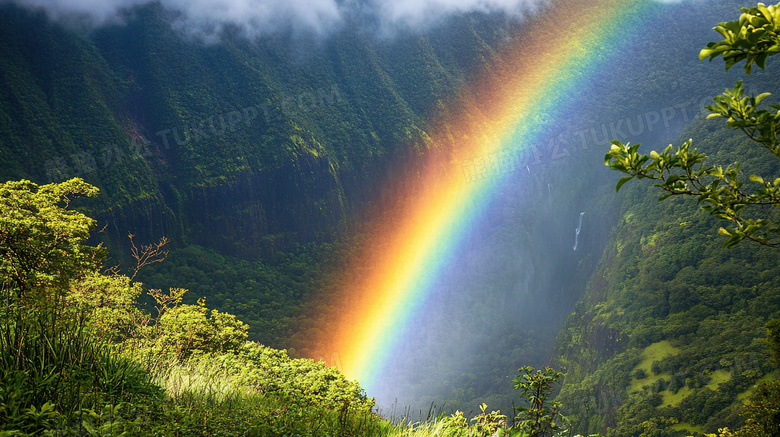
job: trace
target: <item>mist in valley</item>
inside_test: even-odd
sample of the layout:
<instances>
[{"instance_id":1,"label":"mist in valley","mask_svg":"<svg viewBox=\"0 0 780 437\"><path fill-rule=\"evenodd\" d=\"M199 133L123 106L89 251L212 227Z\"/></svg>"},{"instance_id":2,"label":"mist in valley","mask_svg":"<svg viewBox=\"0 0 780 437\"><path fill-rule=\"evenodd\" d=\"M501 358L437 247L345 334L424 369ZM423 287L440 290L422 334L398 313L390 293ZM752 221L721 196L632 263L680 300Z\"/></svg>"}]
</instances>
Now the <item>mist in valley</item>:
<instances>
[{"instance_id":1,"label":"mist in valley","mask_svg":"<svg viewBox=\"0 0 780 437\"><path fill-rule=\"evenodd\" d=\"M689 121L705 116L700 107L732 82L738 71L725 76L719 67L697 61L698 50L716 37L709 27L738 3L721 2L705 15L687 8L684 2L660 2L656 11L658 23L648 34L631 37L634 59L611 58L588 85L566 102L554 124L541 126L543 132L537 144L510 144L505 152L516 160L510 171L479 177L501 179L489 202L431 288L420 312L407 328L404 342L383 366L384 374L367 394L376 398L379 410L386 416L426 415L430 404L449 413L454 410L475 411L482 402L511 416L512 403L518 399L511 385L519 367L551 365L557 332L587 288L619 212L621 202L614 189L617 178L604 167L603 160L610 139L643 143L656 149L674 141ZM448 20L466 15L475 21L503 22L496 35L517 31L547 3L535 1L485 0L461 1L356 1L162 0L160 6L171 13L174 29L217 50L225 33L236 32L248 41L272 41L277 37L294 46L299 38L314 42L316 57L329 58L328 40L356 26L384 47L391 47L413 34L435 39ZM70 25L120 28L146 0L118 0L107 2L18 0L11 2ZM291 50L288 61L306 71L306 54ZM659 47L673 46L674 55L659 57L660 48L645 49L644 39ZM452 163L465 179L475 177L468 163ZM344 100L351 104L351 94L342 86ZM436 117L433 111L417 117ZM681 32L689 39L680 43Z\"/></svg>"}]
</instances>

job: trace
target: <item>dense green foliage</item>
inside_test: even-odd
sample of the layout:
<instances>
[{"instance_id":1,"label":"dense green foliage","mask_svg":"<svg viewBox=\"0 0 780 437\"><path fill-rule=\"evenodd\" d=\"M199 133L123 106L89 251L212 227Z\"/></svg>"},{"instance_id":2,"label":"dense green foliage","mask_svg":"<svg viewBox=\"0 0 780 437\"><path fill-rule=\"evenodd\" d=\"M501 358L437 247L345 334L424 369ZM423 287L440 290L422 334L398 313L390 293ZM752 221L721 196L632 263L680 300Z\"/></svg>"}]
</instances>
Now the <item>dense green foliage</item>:
<instances>
[{"instance_id":1,"label":"dense green foliage","mask_svg":"<svg viewBox=\"0 0 780 437\"><path fill-rule=\"evenodd\" d=\"M650 422L665 435L689 435L695 431L715 432L720 427L740 428L742 400L759 379L772 373L768 350L762 339L765 335L765 323L780 316L777 256L773 249L742 245L725 252L715 230L719 227L715 219L697 213L695 205L674 198L658 203L652 189L638 186L624 186L622 220L616 227L584 300L576 306L558 338L557 360L568 375L560 399L566 406L578 432L603 432L611 428L610 435L640 435ZM696 138L704 146L710 146L713 158L729 162L740 158L748 165L765 168L766 163L750 151L755 147L740 136L721 130L716 122L699 120L686 129L683 136Z\"/></svg>"},{"instance_id":2,"label":"dense green foliage","mask_svg":"<svg viewBox=\"0 0 780 437\"><path fill-rule=\"evenodd\" d=\"M334 270L348 244L311 244L295 245L286 251L280 251L262 260L250 261L218 254L214 251L198 246L172 250L165 262L141 271L137 277L147 287L157 289L175 282L187 287L190 292L184 296L184 302L194 304L201 298L205 298L208 305L239 317L250 326L249 339L272 347L285 348L291 347L289 340L300 325L305 302L309 301L329 271ZM153 303L147 302L150 309Z\"/></svg>"},{"instance_id":3,"label":"dense green foliage","mask_svg":"<svg viewBox=\"0 0 780 437\"><path fill-rule=\"evenodd\" d=\"M706 155L691 148L692 139L676 149L671 144L661 153L653 151L648 155L638 154L639 144L632 146L614 140L604 162L612 169L629 174L618 181L617 190L626 182L636 177L640 179L647 178L660 181L656 186L666 192L660 200L676 195L696 196L704 210L720 219L732 222L731 229L720 228L719 233L728 236L724 247L733 247L745 238L769 246L780 245L780 224L777 217L780 203L780 177L766 183L761 175L752 174L749 179L758 185L749 189L740 180L740 162L725 167L704 166ZM721 23L714 29L726 38L722 41L711 43L700 52L700 59L723 56L727 70L745 59L745 71L750 74L754 63L762 69L766 67L767 58L780 52L780 45L777 34L780 24L780 5L767 7L761 2L756 8L743 8L740 20ZM728 89L721 95L714 98L715 104L706 107L711 113L709 117L726 118L728 128L742 131L748 138L767 149L780 159L780 141L777 136L780 125L780 105L770 105L768 109L758 109L758 105L772 94L767 92L754 96L746 95L742 81L737 81L733 89Z\"/></svg>"},{"instance_id":4,"label":"dense green foliage","mask_svg":"<svg viewBox=\"0 0 780 437\"><path fill-rule=\"evenodd\" d=\"M82 181L75 180L59 185L47 185L40 187L28 181L10 182L3 185L0 198L3 215L0 222L0 240L3 246L0 250L0 269L3 281L3 288L16 290L18 299L30 298L29 294L51 289L64 290L71 280L80 276L99 262L99 249L82 246L81 242L89 237L89 230L96 222L80 213L59 207L61 202L67 204L76 196L96 196L97 190Z\"/></svg>"},{"instance_id":5,"label":"dense green foliage","mask_svg":"<svg viewBox=\"0 0 780 437\"><path fill-rule=\"evenodd\" d=\"M450 20L441 36L408 35L391 44L370 38L354 26L323 41L292 40L280 35L252 41L226 32L219 44L210 45L181 36L165 8L154 4L136 8L121 23L82 33L12 4L0 6L0 145L0 181L25 178L39 183L60 182L76 175L101 188L103 197L83 204L100 223L110 222L107 232L114 245L124 246L128 231L145 243L166 235L178 245L194 243L229 255L253 258L299 243L328 240L350 228L368 204L379 199L388 180L417 161L431 145L424 131L428 114L453 102L445 101L473 70L473 58L488 59L506 23L488 18L476 23L465 17Z\"/></svg>"},{"instance_id":6,"label":"dense green foliage","mask_svg":"<svg viewBox=\"0 0 780 437\"><path fill-rule=\"evenodd\" d=\"M247 341L247 326L231 315L214 310L209 312L201 301L196 305L180 304L186 289L149 290L157 305L154 317L135 306L142 287L123 275L99 273L101 248L84 244L95 221L68 208L73 197L97 194L97 189L78 178L60 184L38 185L28 181L9 182L0 186L0 248L3 269L0 305L0 426L6 435L39 435L45 431L69 435L253 435L351 435L378 432L387 425L370 411L374 404L355 382L348 381L336 370L310 360L290 359L286 353Z\"/></svg>"},{"instance_id":7,"label":"dense green foliage","mask_svg":"<svg viewBox=\"0 0 780 437\"><path fill-rule=\"evenodd\" d=\"M775 245L776 185L764 183L760 176L749 178L761 186L749 193L739 180L739 163L725 168L702 165L706 154L690 148L691 140L679 147L641 156L635 147L614 140L604 163L629 175L618 181L618 190L632 177L657 179L667 202L650 206L645 189L634 187L624 201L623 216L585 300L576 307L559 339L558 356L569 377L560 398L571 408L577 429L606 432L611 436L689 435L703 432L717 432L725 426L738 432L734 435L757 436L777 434L779 424L773 403L779 388L765 347L775 350L776 318L780 315L777 258L772 249L736 246L745 237L767 246ZM775 152L776 113L755 108L768 94L749 98L738 80L735 88L714 99L716 104L707 109L726 119L728 127L746 133L744 137L719 129L717 123L696 120L683 133L703 145L716 161L739 162L756 173L777 174L778 163L755 152L751 140ZM716 28L727 40L708 45L701 57L723 55L728 67L747 57L746 72L754 61L763 69L767 58L754 49L759 46L774 55L773 43L765 45L762 37L772 38L775 8L744 9L739 21L722 23ZM732 221L732 228L719 231L729 237L725 245L736 250L720 252L711 234L715 220L695 214L695 209L673 195L695 195L714 218ZM595 349L585 350L588 343L596 345Z\"/></svg>"}]
</instances>

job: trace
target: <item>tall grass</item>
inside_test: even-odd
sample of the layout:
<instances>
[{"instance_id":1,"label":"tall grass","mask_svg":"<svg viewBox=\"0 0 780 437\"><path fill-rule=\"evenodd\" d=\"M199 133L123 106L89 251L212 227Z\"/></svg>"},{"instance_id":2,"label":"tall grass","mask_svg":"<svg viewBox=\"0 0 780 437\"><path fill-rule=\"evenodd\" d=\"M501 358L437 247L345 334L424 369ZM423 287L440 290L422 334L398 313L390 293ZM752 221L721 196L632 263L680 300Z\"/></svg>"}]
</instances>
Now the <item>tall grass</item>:
<instances>
[{"instance_id":1,"label":"tall grass","mask_svg":"<svg viewBox=\"0 0 780 437\"><path fill-rule=\"evenodd\" d=\"M285 360L284 365L269 372L257 370L262 366L277 364L252 362L231 353L200 354L183 361L127 344L112 344L95 332L85 314L42 299L27 306L6 298L0 305L0 434L10 435L181 436L289 436L443 437L483 436L472 428L457 428L433 407L418 422L386 420L359 402L327 400L300 388L300 382L292 389L285 389L284 378L297 377L292 368L298 364ZM317 371L316 366L308 366L302 372Z\"/></svg>"},{"instance_id":2,"label":"tall grass","mask_svg":"<svg viewBox=\"0 0 780 437\"><path fill-rule=\"evenodd\" d=\"M44 433L60 435L129 436L283 436L450 437L483 436L472 428L457 428L433 407L417 423L407 420L389 421L360 405L345 401L341 407L324 407L315 396L299 390L283 391L281 383L269 383L255 367L230 353L196 355L184 361L145 350L110 343L99 337L83 314L47 304L11 306L6 299L4 305L0 305L0 430L10 431L10 435L38 435Z\"/></svg>"},{"instance_id":3,"label":"tall grass","mask_svg":"<svg viewBox=\"0 0 780 437\"><path fill-rule=\"evenodd\" d=\"M235 363L225 355L205 355L193 357L185 361L169 360L154 360L147 357L137 357L152 365L149 370L152 380L166 391L168 401L165 407L166 421L157 423L154 430L165 435L187 433L198 435L316 436L390 436L390 423L363 408L356 408L347 404L339 410L325 408L310 399L296 398L294 394L283 392L267 393L265 388L254 383L250 372L246 373L236 369Z\"/></svg>"},{"instance_id":4,"label":"tall grass","mask_svg":"<svg viewBox=\"0 0 780 437\"><path fill-rule=\"evenodd\" d=\"M483 436L471 428L457 429L432 407L418 423L404 419L392 422L362 408L351 407L348 403L336 410L323 407L310 399L302 399L283 392L267 393L246 375L232 370L235 366L223 366L224 356L201 356L184 361L156 359L149 355L129 356L95 337L84 320L77 317L62 317L56 323L33 312L25 312L22 317L12 317L4 310L0 338L0 429L20 432L12 435L32 435L53 431L58 435L111 435L281 436L344 437L351 436L382 437L450 437Z\"/></svg>"},{"instance_id":5,"label":"tall grass","mask_svg":"<svg viewBox=\"0 0 780 437\"><path fill-rule=\"evenodd\" d=\"M153 384L141 367L129 360L111 352L109 346L90 332L88 321L80 314L69 311L55 301L40 300L24 303L8 298L0 306L0 427L28 432L78 423L81 412L108 404L145 401L159 398L163 392Z\"/></svg>"}]
</instances>

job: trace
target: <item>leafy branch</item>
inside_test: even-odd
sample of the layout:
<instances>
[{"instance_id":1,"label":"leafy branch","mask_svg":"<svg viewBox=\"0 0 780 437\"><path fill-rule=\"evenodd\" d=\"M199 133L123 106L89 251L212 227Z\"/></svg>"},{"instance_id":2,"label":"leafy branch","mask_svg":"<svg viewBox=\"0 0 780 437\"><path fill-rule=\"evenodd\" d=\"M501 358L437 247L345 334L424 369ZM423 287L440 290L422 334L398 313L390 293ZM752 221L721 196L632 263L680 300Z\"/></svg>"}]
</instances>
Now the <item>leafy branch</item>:
<instances>
[{"instance_id":1,"label":"leafy branch","mask_svg":"<svg viewBox=\"0 0 780 437\"><path fill-rule=\"evenodd\" d=\"M723 167L705 166L704 161L706 155L698 152L696 148L691 149L692 140L688 140L677 149L670 145L660 153L653 151L648 155L638 153L639 144L632 145L614 141L609 152L605 155L605 163L609 168L629 174L618 181L616 191L633 178L642 179L646 178L659 181L655 186L666 192L658 198L660 202L674 195L684 195L697 197L702 209L719 219L733 222L728 229L721 227L718 233L729 237L723 246L728 248L733 247L745 238L763 245L772 246L780 246L780 224L777 219L777 211L768 207L780 204L780 178L775 179L773 183L765 182L761 176L752 175L749 179L761 185L752 193L745 190L744 183L739 180L739 163ZM748 206L759 207L762 217L748 217L745 213Z\"/></svg>"},{"instance_id":2,"label":"leafy branch","mask_svg":"<svg viewBox=\"0 0 780 437\"><path fill-rule=\"evenodd\" d=\"M757 185L746 186L740 179L740 163L735 163L726 167L705 165L706 155L691 147L692 139L677 147L670 145L662 152L651 151L649 155L639 153L639 144L632 145L611 140L611 147L605 156L605 166L628 175L619 180L616 187L617 192L628 180L646 178L659 181L654 185L665 192L658 200L664 200L671 196L680 195L697 197L702 209L721 220L732 222L729 228L720 227L719 233L728 237L723 247L732 248L745 239L767 246L780 247L780 178L767 181L761 176L753 174L748 179ZM768 57L780 53L780 4L769 6L760 3L754 8L743 8L739 20L720 23L714 29L724 37L723 41L709 43L700 53L699 59L723 57L727 70L745 59L745 71L751 75L753 64L764 70ZM777 136L780 125L780 105L771 105L759 110L759 106L771 93L763 93L753 97L746 94L742 81L737 81L734 87L713 98L714 104L706 107L711 113L707 118L724 118L728 128L742 131L749 139L772 152L780 160L780 141Z\"/></svg>"},{"instance_id":3,"label":"leafy branch","mask_svg":"<svg viewBox=\"0 0 780 437\"><path fill-rule=\"evenodd\" d=\"M699 56L700 61L707 58L711 61L717 57L722 55L727 71L742 60L746 60L745 70L748 74L752 74L752 65L756 65L765 70L767 58L780 52L780 8L776 5L767 6L759 2L756 8L741 8L742 14L738 20L720 23L713 29L725 37L722 41L709 43L706 48L701 50Z\"/></svg>"}]
</instances>

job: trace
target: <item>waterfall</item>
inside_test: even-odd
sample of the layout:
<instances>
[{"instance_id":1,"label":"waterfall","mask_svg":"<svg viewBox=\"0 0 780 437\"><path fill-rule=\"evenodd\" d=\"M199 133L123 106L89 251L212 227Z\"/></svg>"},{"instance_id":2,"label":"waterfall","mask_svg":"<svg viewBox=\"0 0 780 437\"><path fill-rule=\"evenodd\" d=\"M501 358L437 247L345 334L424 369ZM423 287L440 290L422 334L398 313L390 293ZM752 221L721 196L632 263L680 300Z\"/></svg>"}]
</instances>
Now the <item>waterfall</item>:
<instances>
[{"instance_id":1,"label":"waterfall","mask_svg":"<svg viewBox=\"0 0 780 437\"><path fill-rule=\"evenodd\" d=\"M578 226L575 230L575 240L573 250L576 251L578 243L578 237L580 233L582 225L582 219L585 212L581 212L579 216L579 222Z\"/></svg>"}]
</instances>

